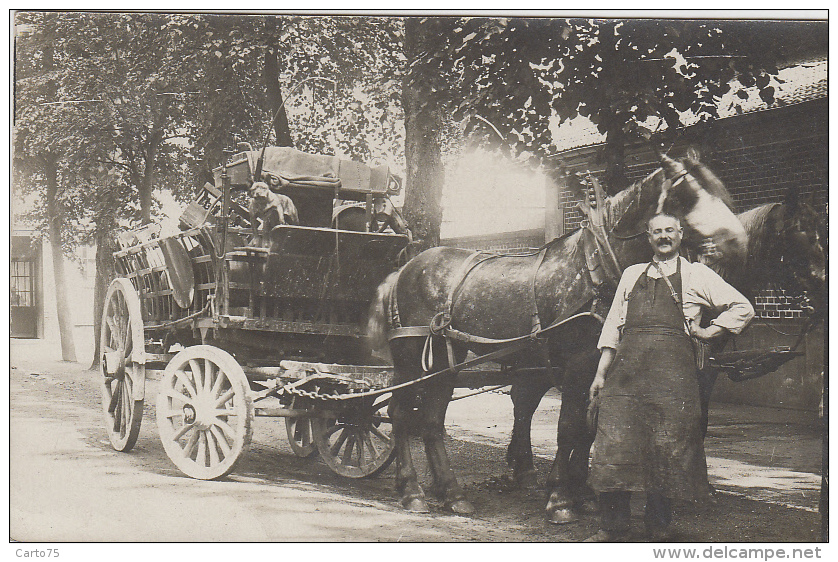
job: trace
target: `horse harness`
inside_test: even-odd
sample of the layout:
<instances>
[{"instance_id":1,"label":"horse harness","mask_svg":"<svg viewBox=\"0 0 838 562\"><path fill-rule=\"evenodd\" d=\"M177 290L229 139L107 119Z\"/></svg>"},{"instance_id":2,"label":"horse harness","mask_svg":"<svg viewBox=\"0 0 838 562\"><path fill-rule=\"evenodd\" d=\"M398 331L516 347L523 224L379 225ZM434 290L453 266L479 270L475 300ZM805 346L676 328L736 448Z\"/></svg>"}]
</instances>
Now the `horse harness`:
<instances>
[{"instance_id":1,"label":"horse harness","mask_svg":"<svg viewBox=\"0 0 838 562\"><path fill-rule=\"evenodd\" d=\"M388 307L391 330L388 337L389 341L409 337L424 337L425 341L422 354L422 369L427 373L431 371L433 364L433 337L444 337L449 367L432 375L459 371L473 364L473 360L457 365L454 354L452 340L468 343L507 346L479 358L485 361L499 359L517 352L535 343L548 372L552 371L545 334L566 323L582 316L592 316L602 323L604 319L597 312L600 291L606 286L616 287L622 273L622 269L608 240L605 213L605 196L598 182L590 176L595 198L593 204L584 201L578 205L585 217L581 225L580 246L585 258L587 271L595 288L592 305L589 311L558 318L547 327L543 327L538 310L536 290L536 279L550 244L541 247L532 268L529 285L529 297L531 313L531 330L529 334L507 339L495 339L464 332L451 326L453 307L469 275L485 262L510 255L481 251L472 252L461 264L442 310L435 315L428 326L402 326L398 308L396 282L389 292Z\"/></svg>"}]
</instances>

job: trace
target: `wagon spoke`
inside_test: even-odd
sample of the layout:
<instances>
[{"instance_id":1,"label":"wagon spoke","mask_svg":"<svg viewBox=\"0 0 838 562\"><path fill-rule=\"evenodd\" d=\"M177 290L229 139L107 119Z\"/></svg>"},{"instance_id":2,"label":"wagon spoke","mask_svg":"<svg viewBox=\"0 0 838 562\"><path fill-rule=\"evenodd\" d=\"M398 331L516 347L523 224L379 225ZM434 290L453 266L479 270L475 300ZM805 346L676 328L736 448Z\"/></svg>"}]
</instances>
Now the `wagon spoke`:
<instances>
[{"instance_id":1,"label":"wagon spoke","mask_svg":"<svg viewBox=\"0 0 838 562\"><path fill-rule=\"evenodd\" d=\"M222 383L226 378L222 370L217 369L216 377L214 381L210 390L210 396L218 396L221 388Z\"/></svg>"},{"instance_id":2,"label":"wagon spoke","mask_svg":"<svg viewBox=\"0 0 838 562\"><path fill-rule=\"evenodd\" d=\"M205 431L198 431L198 446L196 458L196 462L201 466L207 466L207 440Z\"/></svg>"},{"instance_id":3,"label":"wagon spoke","mask_svg":"<svg viewBox=\"0 0 838 562\"><path fill-rule=\"evenodd\" d=\"M223 405L235 396L235 389L230 389L215 401L215 407L217 408Z\"/></svg>"},{"instance_id":4,"label":"wagon spoke","mask_svg":"<svg viewBox=\"0 0 838 562\"><path fill-rule=\"evenodd\" d=\"M190 430L194 427L194 424L185 424L172 436L172 440L175 441L179 440L182 437Z\"/></svg>"},{"instance_id":5,"label":"wagon spoke","mask_svg":"<svg viewBox=\"0 0 838 562\"><path fill-rule=\"evenodd\" d=\"M215 435L210 431L204 431L204 437L207 441L207 448L209 451L209 460L210 466L214 466L221 462L221 460L218 456L218 446L216 443Z\"/></svg>"},{"instance_id":6,"label":"wagon spoke","mask_svg":"<svg viewBox=\"0 0 838 562\"><path fill-rule=\"evenodd\" d=\"M119 390L120 381L112 379L116 381L112 384L115 388L110 389L111 393L110 400L107 410L109 414L114 412L120 399L120 395Z\"/></svg>"},{"instance_id":7,"label":"wagon spoke","mask_svg":"<svg viewBox=\"0 0 838 562\"><path fill-rule=\"evenodd\" d=\"M366 444L367 448L372 455L372 458L375 459L379 454L379 449L375 445L371 437L369 432L363 432L364 443Z\"/></svg>"},{"instance_id":8,"label":"wagon spoke","mask_svg":"<svg viewBox=\"0 0 838 562\"><path fill-rule=\"evenodd\" d=\"M125 354L128 355L131 353L132 346L130 323L127 318L125 319L124 328L122 345L121 349L125 350Z\"/></svg>"},{"instance_id":9,"label":"wagon spoke","mask_svg":"<svg viewBox=\"0 0 838 562\"><path fill-rule=\"evenodd\" d=\"M355 441L357 444L358 454L359 452L358 458L359 462L358 466L364 466L364 447L365 443L364 436L360 430L355 433Z\"/></svg>"},{"instance_id":10,"label":"wagon spoke","mask_svg":"<svg viewBox=\"0 0 838 562\"><path fill-rule=\"evenodd\" d=\"M192 404L193 398L184 394L183 393L173 389L167 389L165 392L165 396L169 398L179 400L185 404Z\"/></svg>"},{"instance_id":11,"label":"wagon spoke","mask_svg":"<svg viewBox=\"0 0 838 562\"><path fill-rule=\"evenodd\" d=\"M354 434L347 429L346 433L348 433L346 441L346 446L344 450L343 459L343 464L347 466L351 464L352 457L353 447L356 441Z\"/></svg>"},{"instance_id":12,"label":"wagon spoke","mask_svg":"<svg viewBox=\"0 0 838 562\"><path fill-rule=\"evenodd\" d=\"M190 359L189 363L191 370L196 391L199 392L202 390L204 385L202 371L198 361L194 359Z\"/></svg>"},{"instance_id":13,"label":"wagon spoke","mask_svg":"<svg viewBox=\"0 0 838 562\"><path fill-rule=\"evenodd\" d=\"M226 458L229 454L231 450L230 444L227 438L223 433L218 426L214 425L210 429L210 431L215 438L218 445L221 450L224 457Z\"/></svg>"},{"instance_id":14,"label":"wagon spoke","mask_svg":"<svg viewBox=\"0 0 838 562\"><path fill-rule=\"evenodd\" d=\"M383 433L381 430L374 426L370 426L370 432L374 434L386 444L390 444L391 437Z\"/></svg>"},{"instance_id":15,"label":"wagon spoke","mask_svg":"<svg viewBox=\"0 0 838 562\"><path fill-rule=\"evenodd\" d=\"M294 428L294 435L296 440L304 447L310 445L312 441L311 437L311 427L310 423L298 421Z\"/></svg>"},{"instance_id":16,"label":"wagon spoke","mask_svg":"<svg viewBox=\"0 0 838 562\"><path fill-rule=\"evenodd\" d=\"M120 408L123 399L121 389L121 381L117 383L117 388L115 393L116 401L114 405L113 428L113 433L121 433L121 422L122 422Z\"/></svg>"},{"instance_id":17,"label":"wagon spoke","mask_svg":"<svg viewBox=\"0 0 838 562\"><path fill-rule=\"evenodd\" d=\"M175 372L175 376L181 383L192 398L197 398L197 392L191 381L189 379L184 370L178 370Z\"/></svg>"},{"instance_id":18,"label":"wagon spoke","mask_svg":"<svg viewBox=\"0 0 838 562\"><path fill-rule=\"evenodd\" d=\"M340 428L341 432L335 442L330 449L332 456L337 456L340 450L344 443L347 439L348 435L348 429L345 427L336 426L335 432ZM331 433L335 433L332 430Z\"/></svg>"},{"instance_id":19,"label":"wagon spoke","mask_svg":"<svg viewBox=\"0 0 838 562\"><path fill-rule=\"evenodd\" d=\"M118 329L114 317L108 316L106 319L106 323L109 329L109 333L108 333L110 342L114 349L119 349L119 345L120 341Z\"/></svg>"},{"instance_id":20,"label":"wagon spoke","mask_svg":"<svg viewBox=\"0 0 838 562\"><path fill-rule=\"evenodd\" d=\"M205 358L204 361L204 388L205 392L210 392L214 385L213 377L214 365L210 360Z\"/></svg>"},{"instance_id":21,"label":"wagon spoke","mask_svg":"<svg viewBox=\"0 0 838 562\"><path fill-rule=\"evenodd\" d=\"M174 410L168 409L170 410L163 410L163 414L162 415L167 419L171 419L177 417L181 417L185 415L183 411L179 410Z\"/></svg>"},{"instance_id":22,"label":"wagon spoke","mask_svg":"<svg viewBox=\"0 0 838 562\"><path fill-rule=\"evenodd\" d=\"M196 429L189 437L183 449L184 456L188 458L192 458L192 454L197 443L199 438L199 433Z\"/></svg>"},{"instance_id":23,"label":"wagon spoke","mask_svg":"<svg viewBox=\"0 0 838 562\"><path fill-rule=\"evenodd\" d=\"M122 394L123 392L122 409L121 414L124 422L123 427L127 427L129 420L131 401L131 391L130 382L127 376L122 382Z\"/></svg>"},{"instance_id":24,"label":"wagon spoke","mask_svg":"<svg viewBox=\"0 0 838 562\"><path fill-rule=\"evenodd\" d=\"M214 422L214 426L218 428L227 439L235 440L235 432L234 428L224 421L220 419L216 419Z\"/></svg>"},{"instance_id":25,"label":"wagon spoke","mask_svg":"<svg viewBox=\"0 0 838 562\"><path fill-rule=\"evenodd\" d=\"M236 411L231 409L218 408L214 410L214 415L216 419L220 419L237 416L238 414Z\"/></svg>"}]
</instances>

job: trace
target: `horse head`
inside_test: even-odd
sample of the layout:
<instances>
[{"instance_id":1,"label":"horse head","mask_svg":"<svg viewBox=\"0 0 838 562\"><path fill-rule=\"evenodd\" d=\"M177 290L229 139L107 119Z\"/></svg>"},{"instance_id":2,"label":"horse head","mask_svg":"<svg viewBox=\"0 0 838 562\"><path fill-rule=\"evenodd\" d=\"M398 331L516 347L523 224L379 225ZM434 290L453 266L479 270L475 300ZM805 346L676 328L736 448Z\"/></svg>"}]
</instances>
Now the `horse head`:
<instances>
[{"instance_id":1,"label":"horse head","mask_svg":"<svg viewBox=\"0 0 838 562\"><path fill-rule=\"evenodd\" d=\"M674 160L663 154L662 161L669 181L664 183L661 204L658 210L681 217L685 223L685 245L694 247L703 244L712 244L717 254L717 260L721 263L739 263L745 258L747 250L747 234L743 226L731 209L729 194L720 180L705 166L694 157L689 156L681 160Z\"/></svg>"},{"instance_id":2,"label":"horse head","mask_svg":"<svg viewBox=\"0 0 838 562\"><path fill-rule=\"evenodd\" d=\"M678 161L665 154L660 155L662 167L639 183L639 192L631 193L632 187L611 198L614 236L619 239L631 238L630 231L636 236L645 231L645 223L656 213L663 212L678 217L684 227L684 245L690 249L709 244L715 248L716 256L721 263L742 263L747 252L747 235L743 226L731 209L729 193L721 181L705 166L699 161L695 152Z\"/></svg>"}]
</instances>

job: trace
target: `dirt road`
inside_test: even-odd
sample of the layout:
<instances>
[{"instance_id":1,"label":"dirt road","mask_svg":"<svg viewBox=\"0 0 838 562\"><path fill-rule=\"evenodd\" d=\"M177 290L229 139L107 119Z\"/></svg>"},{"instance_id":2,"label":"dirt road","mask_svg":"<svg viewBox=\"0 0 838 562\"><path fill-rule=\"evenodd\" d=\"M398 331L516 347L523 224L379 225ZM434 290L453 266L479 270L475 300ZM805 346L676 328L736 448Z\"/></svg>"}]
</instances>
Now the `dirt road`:
<instances>
[{"instance_id":1,"label":"dirt road","mask_svg":"<svg viewBox=\"0 0 838 562\"><path fill-rule=\"evenodd\" d=\"M354 481L336 476L320 460L296 458L286 443L283 420L257 418L252 446L228 479L212 482L198 481L182 476L165 455L157 435L153 410L156 382L150 382L142 430L136 447L128 454L113 452L102 427L96 375L78 365L46 360L13 348L10 376L10 531L12 540L29 541L428 541L441 542L580 541L597 530L594 515L567 526L552 526L543 520L544 491L528 492L516 489L508 482L503 449L489 439L472 439L493 425L510 423L511 411L493 411L489 418L480 408L471 416L461 401L451 411L449 447L455 467L478 513L469 518L444 514L439 503L432 503L433 514L419 515L403 512L395 499L392 467L379 478ZM820 522L817 512L721 493L711 502L677 506L678 538L682 542L782 541L809 542L819 540ZM539 431L554 431L555 421L548 408ZM539 457L540 474L546 474L549 462ZM415 458L423 458L418 443ZM494 408L495 399L482 402ZM643 528L639 516L635 526Z\"/></svg>"}]
</instances>

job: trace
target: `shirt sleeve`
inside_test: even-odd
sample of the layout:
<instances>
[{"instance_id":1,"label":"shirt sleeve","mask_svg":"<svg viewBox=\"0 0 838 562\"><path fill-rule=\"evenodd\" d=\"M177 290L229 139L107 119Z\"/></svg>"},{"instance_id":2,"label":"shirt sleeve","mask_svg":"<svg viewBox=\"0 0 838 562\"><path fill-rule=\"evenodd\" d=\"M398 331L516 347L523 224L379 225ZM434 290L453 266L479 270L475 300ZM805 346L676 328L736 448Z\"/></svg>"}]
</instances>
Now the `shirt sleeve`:
<instances>
[{"instance_id":1,"label":"shirt sleeve","mask_svg":"<svg viewBox=\"0 0 838 562\"><path fill-rule=\"evenodd\" d=\"M621 335L620 330L625 323L628 297L628 295L633 288L639 276L636 269L628 268L621 277L615 295L614 299L605 320L597 346L600 351L606 347L617 349Z\"/></svg>"},{"instance_id":2,"label":"shirt sleeve","mask_svg":"<svg viewBox=\"0 0 838 562\"><path fill-rule=\"evenodd\" d=\"M685 293L684 306L685 316L689 319L700 318L702 306L720 313L711 323L726 329L734 334L738 334L747 326L754 316L754 309L750 302L738 291L711 269L700 263L691 264L690 283L689 290Z\"/></svg>"}]
</instances>

